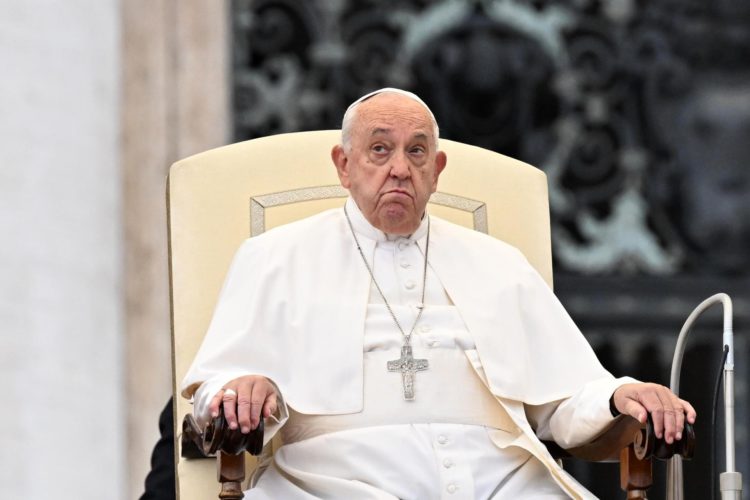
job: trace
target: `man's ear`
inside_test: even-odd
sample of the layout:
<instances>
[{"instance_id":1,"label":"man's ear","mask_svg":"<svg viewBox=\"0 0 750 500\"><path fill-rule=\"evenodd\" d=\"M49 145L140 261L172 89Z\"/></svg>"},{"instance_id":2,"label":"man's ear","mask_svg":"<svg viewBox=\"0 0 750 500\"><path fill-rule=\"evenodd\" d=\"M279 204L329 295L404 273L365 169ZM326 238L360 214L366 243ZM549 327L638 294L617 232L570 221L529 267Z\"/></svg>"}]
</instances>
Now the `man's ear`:
<instances>
[{"instance_id":1,"label":"man's ear","mask_svg":"<svg viewBox=\"0 0 750 500\"><path fill-rule=\"evenodd\" d=\"M432 185L432 192L434 193L437 189L438 179L440 175L447 165L447 155L442 151L438 151L436 155L435 162L435 170L434 177Z\"/></svg>"},{"instance_id":2,"label":"man's ear","mask_svg":"<svg viewBox=\"0 0 750 500\"><path fill-rule=\"evenodd\" d=\"M350 183L348 159L346 153L342 145L335 145L331 151L331 157L336 169L341 184L344 188L349 189Z\"/></svg>"}]
</instances>

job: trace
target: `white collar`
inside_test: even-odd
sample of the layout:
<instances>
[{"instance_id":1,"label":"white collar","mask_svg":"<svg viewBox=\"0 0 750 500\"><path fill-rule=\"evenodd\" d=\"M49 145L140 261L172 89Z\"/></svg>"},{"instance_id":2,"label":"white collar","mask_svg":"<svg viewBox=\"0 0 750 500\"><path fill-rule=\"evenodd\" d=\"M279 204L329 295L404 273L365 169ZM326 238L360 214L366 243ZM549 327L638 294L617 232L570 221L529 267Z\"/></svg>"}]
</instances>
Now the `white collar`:
<instances>
[{"instance_id":1,"label":"white collar","mask_svg":"<svg viewBox=\"0 0 750 500\"><path fill-rule=\"evenodd\" d=\"M396 241L400 239L407 239L413 241L419 241L426 235L428 227L428 216L423 217L419 226L415 232L408 236L393 235L385 233L372 225L364 216L351 196L346 200L346 209L351 221L352 226L357 233L372 240L379 242L392 241Z\"/></svg>"}]
</instances>

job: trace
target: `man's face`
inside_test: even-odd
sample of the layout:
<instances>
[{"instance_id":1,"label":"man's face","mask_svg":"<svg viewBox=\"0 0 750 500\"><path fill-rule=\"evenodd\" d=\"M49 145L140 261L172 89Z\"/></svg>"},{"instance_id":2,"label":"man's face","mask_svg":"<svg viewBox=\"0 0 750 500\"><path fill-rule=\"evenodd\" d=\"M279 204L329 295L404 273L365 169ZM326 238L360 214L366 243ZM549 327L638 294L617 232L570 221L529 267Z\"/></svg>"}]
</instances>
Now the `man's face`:
<instances>
[{"instance_id":1,"label":"man's face","mask_svg":"<svg viewBox=\"0 0 750 500\"><path fill-rule=\"evenodd\" d=\"M436 190L438 177L447 163L445 153L436 151L436 140L431 119L427 110L417 102L402 95L384 93L377 95L361 103L357 109L348 150L338 146L333 148L332 155L342 186L347 188L365 217L375 227L389 234L407 235L412 233L418 228L430 195Z\"/></svg>"}]
</instances>

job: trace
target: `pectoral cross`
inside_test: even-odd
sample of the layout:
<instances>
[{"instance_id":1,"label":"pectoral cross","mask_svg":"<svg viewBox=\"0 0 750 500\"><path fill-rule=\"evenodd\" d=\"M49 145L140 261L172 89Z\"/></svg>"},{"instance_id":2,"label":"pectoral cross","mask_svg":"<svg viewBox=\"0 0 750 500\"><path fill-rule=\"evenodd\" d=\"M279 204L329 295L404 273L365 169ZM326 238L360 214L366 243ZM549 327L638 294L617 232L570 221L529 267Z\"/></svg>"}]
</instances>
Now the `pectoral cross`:
<instances>
[{"instance_id":1,"label":"pectoral cross","mask_svg":"<svg viewBox=\"0 0 750 500\"><path fill-rule=\"evenodd\" d=\"M400 371L402 375L402 380L405 400L414 400L414 380L416 371L423 371L428 369L428 359L414 359L412 353L412 349L410 345L403 345L401 351L401 355L400 359L387 361L387 370L393 372Z\"/></svg>"}]
</instances>

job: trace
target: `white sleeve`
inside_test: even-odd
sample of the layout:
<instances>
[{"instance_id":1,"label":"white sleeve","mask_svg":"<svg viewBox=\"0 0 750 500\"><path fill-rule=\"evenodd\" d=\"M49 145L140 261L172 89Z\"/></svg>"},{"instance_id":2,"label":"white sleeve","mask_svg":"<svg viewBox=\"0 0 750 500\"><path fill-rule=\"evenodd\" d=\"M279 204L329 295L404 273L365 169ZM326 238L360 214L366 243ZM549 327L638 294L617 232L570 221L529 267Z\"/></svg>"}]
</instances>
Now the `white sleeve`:
<instances>
[{"instance_id":1,"label":"white sleeve","mask_svg":"<svg viewBox=\"0 0 750 500\"><path fill-rule=\"evenodd\" d=\"M528 418L538 437L545 440L553 440L564 449L571 448L587 443L607 428L615 419L610 412L609 401L615 390L623 384L639 382L631 377L612 378L607 377L592 381L584 385L579 391L569 398L540 405L525 405L525 410Z\"/></svg>"}]
</instances>

